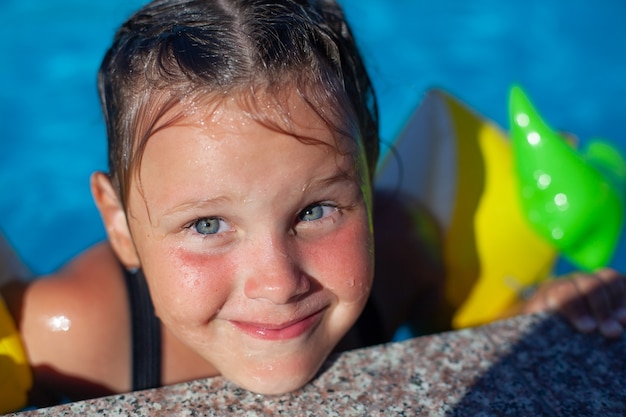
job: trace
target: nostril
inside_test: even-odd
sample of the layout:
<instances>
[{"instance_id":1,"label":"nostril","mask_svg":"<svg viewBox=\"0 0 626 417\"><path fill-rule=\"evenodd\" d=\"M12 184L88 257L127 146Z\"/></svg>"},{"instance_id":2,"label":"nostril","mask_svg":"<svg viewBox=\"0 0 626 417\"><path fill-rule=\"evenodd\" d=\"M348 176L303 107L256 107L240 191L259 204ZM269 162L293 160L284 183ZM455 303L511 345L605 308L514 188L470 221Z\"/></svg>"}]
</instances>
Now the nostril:
<instances>
[{"instance_id":1,"label":"nostril","mask_svg":"<svg viewBox=\"0 0 626 417\"><path fill-rule=\"evenodd\" d=\"M310 281L305 274L293 272L286 274L274 274L256 275L246 280L244 287L245 294L248 298L255 299L264 299L276 304L286 304L303 295L310 291L311 287Z\"/></svg>"}]
</instances>

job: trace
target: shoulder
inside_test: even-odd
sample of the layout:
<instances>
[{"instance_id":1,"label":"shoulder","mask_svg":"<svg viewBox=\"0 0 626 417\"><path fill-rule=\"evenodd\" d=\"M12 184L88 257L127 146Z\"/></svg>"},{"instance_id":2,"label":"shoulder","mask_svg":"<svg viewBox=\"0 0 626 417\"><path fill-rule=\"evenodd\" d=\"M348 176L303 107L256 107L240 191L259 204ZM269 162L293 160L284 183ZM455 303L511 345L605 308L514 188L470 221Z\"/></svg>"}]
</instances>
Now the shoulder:
<instances>
[{"instance_id":1,"label":"shoulder","mask_svg":"<svg viewBox=\"0 0 626 417\"><path fill-rule=\"evenodd\" d=\"M127 298L121 267L109 245L105 243L94 246L72 261L58 273L37 279L27 285L23 290L18 320L20 329L34 374L36 384L46 387L63 385L76 393L67 392L72 397L100 395L127 389L129 384L128 370L130 349Z\"/></svg>"}]
</instances>

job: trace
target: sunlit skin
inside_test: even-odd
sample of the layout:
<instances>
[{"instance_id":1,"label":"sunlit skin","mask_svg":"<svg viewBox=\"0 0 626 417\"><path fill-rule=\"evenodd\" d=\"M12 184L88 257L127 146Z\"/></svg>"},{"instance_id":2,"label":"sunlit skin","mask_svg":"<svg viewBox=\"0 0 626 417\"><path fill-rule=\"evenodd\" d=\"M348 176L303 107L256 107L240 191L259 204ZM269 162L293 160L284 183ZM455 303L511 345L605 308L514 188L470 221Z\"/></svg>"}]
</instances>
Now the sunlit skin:
<instances>
[{"instance_id":1,"label":"sunlit skin","mask_svg":"<svg viewBox=\"0 0 626 417\"><path fill-rule=\"evenodd\" d=\"M226 99L215 105L197 109L150 137L138 173L131 186L127 215L137 261L145 272L157 313L166 328L181 341L204 357L216 374L222 375L244 388L264 394L284 393L299 388L313 377L331 350L357 319L364 306L371 287L373 271L367 173L358 171L360 152L347 153L351 139L338 137L313 111L296 97L289 102L292 131L298 136L313 138L321 143L305 143L290 134L269 128L251 119L235 99ZM132 261L133 253L121 256Z\"/></svg>"}]
</instances>

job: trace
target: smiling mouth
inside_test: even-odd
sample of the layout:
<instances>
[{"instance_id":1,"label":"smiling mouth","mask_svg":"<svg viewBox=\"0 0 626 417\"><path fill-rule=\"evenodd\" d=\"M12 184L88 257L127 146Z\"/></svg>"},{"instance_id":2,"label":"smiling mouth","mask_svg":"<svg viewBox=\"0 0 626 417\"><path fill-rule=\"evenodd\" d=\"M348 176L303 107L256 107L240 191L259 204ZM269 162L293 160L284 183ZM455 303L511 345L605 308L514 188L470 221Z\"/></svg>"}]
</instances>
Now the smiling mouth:
<instances>
[{"instance_id":1,"label":"smiling mouth","mask_svg":"<svg viewBox=\"0 0 626 417\"><path fill-rule=\"evenodd\" d=\"M323 316L324 308L308 316L280 325L276 325L256 323L236 321L230 321L234 326L245 333L255 338L265 340L286 340L296 338L308 332L317 327Z\"/></svg>"}]
</instances>

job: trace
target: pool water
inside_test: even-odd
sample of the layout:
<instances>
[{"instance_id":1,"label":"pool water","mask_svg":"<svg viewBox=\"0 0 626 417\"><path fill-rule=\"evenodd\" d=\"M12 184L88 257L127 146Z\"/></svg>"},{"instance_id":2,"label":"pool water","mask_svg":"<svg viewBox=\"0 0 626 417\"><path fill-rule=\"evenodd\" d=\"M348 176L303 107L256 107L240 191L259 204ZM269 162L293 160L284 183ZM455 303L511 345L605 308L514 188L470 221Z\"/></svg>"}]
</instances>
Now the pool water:
<instances>
[{"instance_id":1,"label":"pool water","mask_svg":"<svg viewBox=\"0 0 626 417\"><path fill-rule=\"evenodd\" d=\"M623 128L626 111L626 4L622 0L574 1L529 0L521 2L439 0L346 0L342 2L365 56L380 99L382 139L392 142L428 87L442 87L506 128L506 106L509 84L521 82L549 124L577 134L583 144L594 135L608 139L626 155L626 134ZM106 149L104 128L99 111L95 83L96 69L117 25L144 1L132 0L91 1L87 0L3 0L0 4L1 27L0 108L3 129L0 156L0 227L36 273L50 272L105 235L89 192L89 174L95 170L106 169ZM612 265L626 271L626 238L622 238Z\"/></svg>"}]
</instances>

